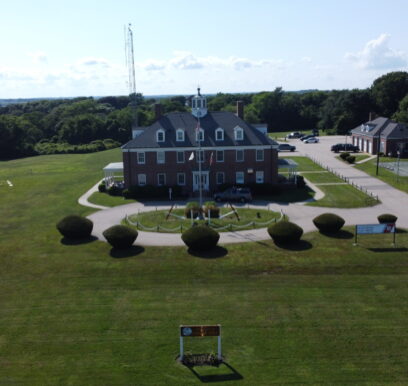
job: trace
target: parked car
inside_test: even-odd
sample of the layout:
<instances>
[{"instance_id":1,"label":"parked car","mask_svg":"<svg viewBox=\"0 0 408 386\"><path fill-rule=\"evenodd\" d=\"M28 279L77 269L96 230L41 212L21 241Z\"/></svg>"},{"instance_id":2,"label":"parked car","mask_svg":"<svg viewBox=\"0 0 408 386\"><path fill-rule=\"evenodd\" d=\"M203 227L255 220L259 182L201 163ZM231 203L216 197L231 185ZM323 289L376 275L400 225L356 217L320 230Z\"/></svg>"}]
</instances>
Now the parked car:
<instances>
[{"instance_id":1,"label":"parked car","mask_svg":"<svg viewBox=\"0 0 408 386\"><path fill-rule=\"evenodd\" d=\"M300 132L293 132L288 135L287 136L288 139L295 138L300 138L303 134Z\"/></svg>"},{"instance_id":2,"label":"parked car","mask_svg":"<svg viewBox=\"0 0 408 386\"><path fill-rule=\"evenodd\" d=\"M231 187L222 192L215 193L214 196L215 201L219 202L222 201L238 201L243 203L247 202L252 201L252 197L251 192L249 188L241 188Z\"/></svg>"},{"instance_id":3,"label":"parked car","mask_svg":"<svg viewBox=\"0 0 408 386\"><path fill-rule=\"evenodd\" d=\"M296 150L296 146L290 145L291 144L282 143L278 145L278 152L281 151L290 151L292 152Z\"/></svg>"},{"instance_id":4,"label":"parked car","mask_svg":"<svg viewBox=\"0 0 408 386\"><path fill-rule=\"evenodd\" d=\"M359 152L359 147L352 144L345 144L339 143L331 146L331 151L337 152L342 151L346 151Z\"/></svg>"},{"instance_id":5,"label":"parked car","mask_svg":"<svg viewBox=\"0 0 408 386\"><path fill-rule=\"evenodd\" d=\"M305 143L318 143L319 141L319 139L315 137L312 137L308 138L302 141Z\"/></svg>"},{"instance_id":6,"label":"parked car","mask_svg":"<svg viewBox=\"0 0 408 386\"><path fill-rule=\"evenodd\" d=\"M311 134L308 135L302 135L300 138L300 140L304 141L305 140L309 138L311 138L315 136Z\"/></svg>"}]
</instances>

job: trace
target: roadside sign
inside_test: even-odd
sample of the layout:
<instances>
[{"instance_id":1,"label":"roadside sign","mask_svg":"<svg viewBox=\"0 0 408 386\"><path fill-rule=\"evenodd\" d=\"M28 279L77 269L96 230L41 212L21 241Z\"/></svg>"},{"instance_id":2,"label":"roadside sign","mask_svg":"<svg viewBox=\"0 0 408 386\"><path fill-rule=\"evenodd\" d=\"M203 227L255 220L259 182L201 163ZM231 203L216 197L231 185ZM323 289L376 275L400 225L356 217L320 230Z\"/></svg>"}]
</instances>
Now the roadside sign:
<instances>
[{"instance_id":1,"label":"roadside sign","mask_svg":"<svg viewBox=\"0 0 408 386\"><path fill-rule=\"evenodd\" d=\"M184 338L197 337L218 337L218 359L222 361L221 342L221 325L180 325L180 359L182 362L184 355Z\"/></svg>"},{"instance_id":2,"label":"roadside sign","mask_svg":"<svg viewBox=\"0 0 408 386\"><path fill-rule=\"evenodd\" d=\"M393 243L395 246L395 241L396 227L395 223L384 223L380 224L364 224L356 225L355 228L355 244L357 244L357 235L360 234L383 234L392 233L393 235Z\"/></svg>"}]
</instances>

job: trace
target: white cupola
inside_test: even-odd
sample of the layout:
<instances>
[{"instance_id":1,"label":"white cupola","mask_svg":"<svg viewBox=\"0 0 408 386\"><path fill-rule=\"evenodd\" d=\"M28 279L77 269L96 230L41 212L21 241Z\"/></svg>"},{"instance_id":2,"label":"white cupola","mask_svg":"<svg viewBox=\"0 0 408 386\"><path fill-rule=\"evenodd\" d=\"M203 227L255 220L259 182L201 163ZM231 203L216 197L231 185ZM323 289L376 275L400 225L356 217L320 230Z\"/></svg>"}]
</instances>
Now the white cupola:
<instances>
[{"instance_id":1,"label":"white cupola","mask_svg":"<svg viewBox=\"0 0 408 386\"><path fill-rule=\"evenodd\" d=\"M193 97L191 101L192 113L196 118L200 118L204 117L207 113L207 102L206 97L201 95L199 86L197 90L197 95Z\"/></svg>"}]
</instances>

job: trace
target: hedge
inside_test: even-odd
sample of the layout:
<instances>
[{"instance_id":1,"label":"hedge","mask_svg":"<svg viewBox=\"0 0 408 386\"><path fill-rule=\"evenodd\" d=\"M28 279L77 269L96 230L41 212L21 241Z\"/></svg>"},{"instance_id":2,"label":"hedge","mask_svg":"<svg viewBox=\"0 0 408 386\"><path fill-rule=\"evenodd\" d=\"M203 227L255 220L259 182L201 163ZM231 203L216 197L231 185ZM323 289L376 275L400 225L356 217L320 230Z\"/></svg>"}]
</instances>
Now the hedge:
<instances>
[{"instance_id":1,"label":"hedge","mask_svg":"<svg viewBox=\"0 0 408 386\"><path fill-rule=\"evenodd\" d=\"M387 214L382 214L377 217L379 223L394 223L397 221L398 217L392 214L385 213Z\"/></svg>"},{"instance_id":2,"label":"hedge","mask_svg":"<svg viewBox=\"0 0 408 386\"><path fill-rule=\"evenodd\" d=\"M285 221L280 221L269 226L267 230L269 234L275 243L279 244L283 244L294 243L299 241L303 233L303 229L299 226L291 222Z\"/></svg>"},{"instance_id":3,"label":"hedge","mask_svg":"<svg viewBox=\"0 0 408 386\"><path fill-rule=\"evenodd\" d=\"M103 236L105 237L109 244L111 244L114 248L119 249L126 249L131 247L138 236L138 232L134 229L123 225L116 225L107 229L103 232Z\"/></svg>"},{"instance_id":4,"label":"hedge","mask_svg":"<svg viewBox=\"0 0 408 386\"><path fill-rule=\"evenodd\" d=\"M335 233L339 231L343 226L345 224L345 220L341 217L335 214L331 213L324 213L314 218L313 221L314 225L318 228L320 232L325 233Z\"/></svg>"},{"instance_id":5,"label":"hedge","mask_svg":"<svg viewBox=\"0 0 408 386\"><path fill-rule=\"evenodd\" d=\"M93 222L87 218L77 215L68 215L58 222L56 226L59 232L65 237L69 239L77 239L86 238L90 236L93 228Z\"/></svg>"},{"instance_id":6,"label":"hedge","mask_svg":"<svg viewBox=\"0 0 408 386\"><path fill-rule=\"evenodd\" d=\"M211 228L205 225L197 225L190 228L183 233L181 237L183 241L190 249L200 251L206 251L211 249L215 247L219 240L220 236L218 232Z\"/></svg>"}]
</instances>

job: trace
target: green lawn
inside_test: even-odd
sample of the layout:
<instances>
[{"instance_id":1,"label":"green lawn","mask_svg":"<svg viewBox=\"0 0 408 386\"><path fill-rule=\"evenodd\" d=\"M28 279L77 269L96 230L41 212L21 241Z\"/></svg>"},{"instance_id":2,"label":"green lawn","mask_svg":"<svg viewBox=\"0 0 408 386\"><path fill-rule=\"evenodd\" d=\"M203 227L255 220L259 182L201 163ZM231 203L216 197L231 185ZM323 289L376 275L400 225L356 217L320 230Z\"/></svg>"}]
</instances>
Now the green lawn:
<instances>
[{"instance_id":1,"label":"green lawn","mask_svg":"<svg viewBox=\"0 0 408 386\"><path fill-rule=\"evenodd\" d=\"M95 192L89 197L88 201L95 204L104 206L111 207L128 204L133 203L138 201L136 200L130 199L126 199L122 196L112 196L107 193Z\"/></svg>"},{"instance_id":2,"label":"green lawn","mask_svg":"<svg viewBox=\"0 0 408 386\"><path fill-rule=\"evenodd\" d=\"M325 171L325 169L320 166L312 161L309 157L295 156L283 155L279 157L282 158L289 158L296 162L298 165L297 172L302 173L300 172L321 171Z\"/></svg>"},{"instance_id":3,"label":"green lawn","mask_svg":"<svg viewBox=\"0 0 408 386\"><path fill-rule=\"evenodd\" d=\"M318 188L324 192L325 196L321 199L317 201L313 202L307 203L307 205L314 206L327 207L350 208L355 208L371 206L378 204L378 202L374 199L368 195L362 192L350 185L319 185Z\"/></svg>"},{"instance_id":4,"label":"green lawn","mask_svg":"<svg viewBox=\"0 0 408 386\"><path fill-rule=\"evenodd\" d=\"M231 385L312 384L387 384L402 385L408 383L408 337L406 330L408 315L408 233L397 234L397 249L392 248L390 235L360 237L358 246L353 246L353 235L345 230L336 240L313 232L305 235L301 243L288 249L277 248L271 241L231 245L218 249L212 258L189 254L184 247L158 248L134 248L128 254L112 252L108 244L97 241L74 245L63 244L54 224L67 213L88 214L91 210L77 205L77 198L100 179L102 166L120 159L120 152L114 150L95 154L46 156L0 163L0 179L10 179L15 187L0 186L0 257L1 261L0 282L0 385L199 385L205 382L232 379ZM224 356L231 368L222 365L219 369L195 368L196 374L175 362L178 351L178 326L182 323L222 323ZM216 350L214 339L204 340L187 340L187 349L196 352Z\"/></svg>"},{"instance_id":5,"label":"green lawn","mask_svg":"<svg viewBox=\"0 0 408 386\"><path fill-rule=\"evenodd\" d=\"M319 184L320 183L344 183L344 180L343 180L332 173L330 172L319 172L317 173L301 173L302 177L303 176L310 181L310 182Z\"/></svg>"},{"instance_id":6,"label":"green lawn","mask_svg":"<svg viewBox=\"0 0 408 386\"><path fill-rule=\"evenodd\" d=\"M243 230L266 227L265 223L267 223L274 219L280 218L280 213L264 210L253 209L234 207L238 215L239 219L232 212L230 207L220 208L220 215L229 215L221 219L214 218L210 219L211 225L214 229L221 231ZM131 223L141 223L137 227L137 229L148 231L154 231L176 233L191 227L191 219L181 219L172 215L168 216L169 210L156 210L158 211L144 212L137 214L131 214L129 217ZM180 216L184 216L184 208L180 209L175 209L170 213ZM199 222L205 222L209 220L196 221Z\"/></svg>"},{"instance_id":7,"label":"green lawn","mask_svg":"<svg viewBox=\"0 0 408 386\"><path fill-rule=\"evenodd\" d=\"M379 173L377 177L376 172L376 164L377 160L375 157L374 159L361 164L354 166L357 168L372 176L377 178L398 189L407 193L408 193L408 176L399 176L398 181L397 180L397 175L391 171L385 168L379 167ZM391 159L388 157L381 157L379 162L386 162L395 161L395 159Z\"/></svg>"}]
</instances>

